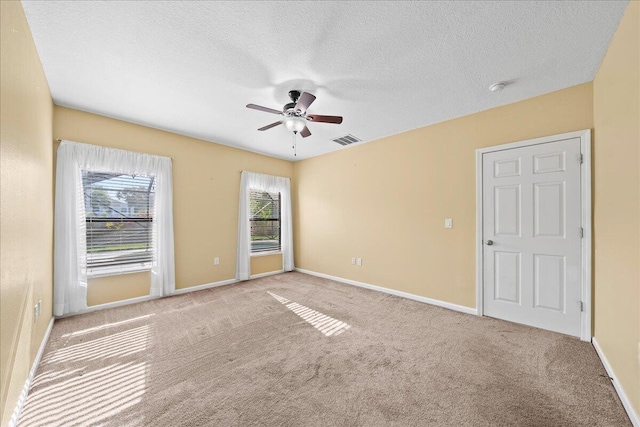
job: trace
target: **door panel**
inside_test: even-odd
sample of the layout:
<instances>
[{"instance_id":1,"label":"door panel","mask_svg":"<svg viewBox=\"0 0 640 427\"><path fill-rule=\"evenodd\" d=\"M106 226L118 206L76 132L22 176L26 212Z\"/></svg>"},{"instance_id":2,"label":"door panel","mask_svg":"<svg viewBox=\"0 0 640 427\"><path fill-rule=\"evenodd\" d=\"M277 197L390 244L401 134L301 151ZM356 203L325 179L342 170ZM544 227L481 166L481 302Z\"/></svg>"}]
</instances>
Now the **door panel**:
<instances>
[{"instance_id":1,"label":"door panel","mask_svg":"<svg viewBox=\"0 0 640 427\"><path fill-rule=\"evenodd\" d=\"M520 176L520 158L515 158L513 159L502 160L494 162L494 177L499 178L514 176Z\"/></svg>"},{"instance_id":2,"label":"door panel","mask_svg":"<svg viewBox=\"0 0 640 427\"><path fill-rule=\"evenodd\" d=\"M564 182L553 182L551 183L538 183L534 184L534 237L554 237L563 238L565 225L565 209Z\"/></svg>"},{"instance_id":3,"label":"door panel","mask_svg":"<svg viewBox=\"0 0 640 427\"><path fill-rule=\"evenodd\" d=\"M520 254L512 252L499 252L495 251L495 270L496 274L495 285L495 299L513 303L520 304L520 278L521 274L520 261Z\"/></svg>"},{"instance_id":4,"label":"door panel","mask_svg":"<svg viewBox=\"0 0 640 427\"><path fill-rule=\"evenodd\" d=\"M494 187L495 197L495 208L494 212L495 230L495 234L501 236L509 235L516 236L520 236L520 224L521 220L520 215L520 185L511 185L509 186Z\"/></svg>"},{"instance_id":5,"label":"door panel","mask_svg":"<svg viewBox=\"0 0 640 427\"><path fill-rule=\"evenodd\" d=\"M580 138L566 140L483 154L483 242L492 241L492 245L484 244L483 287L483 308L486 315L577 336L580 336L581 260Z\"/></svg>"},{"instance_id":6,"label":"door panel","mask_svg":"<svg viewBox=\"0 0 640 427\"><path fill-rule=\"evenodd\" d=\"M534 259L535 264L534 275L534 291L535 295L534 304L534 308L541 308L553 310L561 312L565 312L565 297L566 287L565 264L566 260L564 256L544 255L535 254Z\"/></svg>"},{"instance_id":7,"label":"door panel","mask_svg":"<svg viewBox=\"0 0 640 427\"><path fill-rule=\"evenodd\" d=\"M556 172L560 172L565 170L565 152L557 152L555 153L547 153L539 155L534 155L534 173L536 174Z\"/></svg>"}]
</instances>

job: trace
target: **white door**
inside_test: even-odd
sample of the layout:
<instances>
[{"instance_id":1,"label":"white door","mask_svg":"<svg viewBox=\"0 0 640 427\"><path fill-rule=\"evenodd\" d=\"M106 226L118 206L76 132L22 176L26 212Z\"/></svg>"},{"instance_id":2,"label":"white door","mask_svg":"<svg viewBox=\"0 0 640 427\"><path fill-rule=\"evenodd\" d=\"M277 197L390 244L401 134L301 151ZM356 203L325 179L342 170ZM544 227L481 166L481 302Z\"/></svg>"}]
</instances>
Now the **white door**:
<instances>
[{"instance_id":1,"label":"white door","mask_svg":"<svg viewBox=\"0 0 640 427\"><path fill-rule=\"evenodd\" d=\"M580 337L581 317L581 275L582 271L581 244L582 233L581 220L580 138L566 140L498 151L483 154L483 309L485 315Z\"/></svg>"}]
</instances>

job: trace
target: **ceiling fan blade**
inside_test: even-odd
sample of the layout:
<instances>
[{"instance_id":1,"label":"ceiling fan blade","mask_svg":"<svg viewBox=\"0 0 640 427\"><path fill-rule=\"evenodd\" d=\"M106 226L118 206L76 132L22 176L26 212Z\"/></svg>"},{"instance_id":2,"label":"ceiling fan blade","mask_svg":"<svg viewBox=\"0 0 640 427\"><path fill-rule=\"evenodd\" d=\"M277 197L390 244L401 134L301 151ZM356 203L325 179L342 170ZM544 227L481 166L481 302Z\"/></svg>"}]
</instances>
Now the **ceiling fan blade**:
<instances>
[{"instance_id":1,"label":"ceiling fan blade","mask_svg":"<svg viewBox=\"0 0 640 427\"><path fill-rule=\"evenodd\" d=\"M309 93L305 92L303 92L300 96L294 108L296 110L298 110L302 112L305 112L310 105L315 101L316 97L313 95Z\"/></svg>"},{"instance_id":2,"label":"ceiling fan blade","mask_svg":"<svg viewBox=\"0 0 640 427\"><path fill-rule=\"evenodd\" d=\"M300 130L300 135L304 138L305 138L311 135L311 133L309 129L305 126L302 130L301 132Z\"/></svg>"},{"instance_id":3,"label":"ceiling fan blade","mask_svg":"<svg viewBox=\"0 0 640 427\"><path fill-rule=\"evenodd\" d=\"M316 115L315 115L308 115L306 116L307 120L314 122L320 122L337 124L341 124L343 120L343 117L339 116Z\"/></svg>"},{"instance_id":4,"label":"ceiling fan blade","mask_svg":"<svg viewBox=\"0 0 640 427\"><path fill-rule=\"evenodd\" d=\"M282 112L281 111L265 107L254 104L247 104L246 107L248 108L266 112L274 114L282 114Z\"/></svg>"},{"instance_id":5,"label":"ceiling fan blade","mask_svg":"<svg viewBox=\"0 0 640 427\"><path fill-rule=\"evenodd\" d=\"M270 124L258 129L258 131L264 131L272 128L281 124L282 124L282 121L277 121L279 122L275 122L271 124Z\"/></svg>"}]
</instances>

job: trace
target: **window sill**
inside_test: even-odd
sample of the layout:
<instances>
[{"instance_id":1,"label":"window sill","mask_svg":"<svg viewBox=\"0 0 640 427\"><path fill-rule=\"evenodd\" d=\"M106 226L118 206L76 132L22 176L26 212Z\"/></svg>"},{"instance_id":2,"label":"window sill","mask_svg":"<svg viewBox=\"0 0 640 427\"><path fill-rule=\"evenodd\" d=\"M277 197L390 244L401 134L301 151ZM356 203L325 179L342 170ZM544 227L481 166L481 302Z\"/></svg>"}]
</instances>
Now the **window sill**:
<instances>
[{"instance_id":1,"label":"window sill","mask_svg":"<svg viewBox=\"0 0 640 427\"><path fill-rule=\"evenodd\" d=\"M277 250L273 251L268 251L252 253L249 255L252 257L258 257L265 256L282 254L283 252L280 250Z\"/></svg>"},{"instance_id":2,"label":"window sill","mask_svg":"<svg viewBox=\"0 0 640 427\"><path fill-rule=\"evenodd\" d=\"M151 264L145 264L143 265L120 266L112 267L103 267L91 269L88 269L87 274L87 278L91 279L112 276L145 272L151 271Z\"/></svg>"}]
</instances>

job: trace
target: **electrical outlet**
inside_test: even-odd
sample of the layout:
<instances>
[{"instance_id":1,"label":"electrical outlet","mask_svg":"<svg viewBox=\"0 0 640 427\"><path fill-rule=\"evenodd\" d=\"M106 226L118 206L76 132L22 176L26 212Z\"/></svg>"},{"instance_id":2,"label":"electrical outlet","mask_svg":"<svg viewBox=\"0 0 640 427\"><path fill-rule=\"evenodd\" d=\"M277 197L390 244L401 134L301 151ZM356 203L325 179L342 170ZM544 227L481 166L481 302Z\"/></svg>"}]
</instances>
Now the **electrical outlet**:
<instances>
[{"instance_id":1,"label":"electrical outlet","mask_svg":"<svg viewBox=\"0 0 640 427\"><path fill-rule=\"evenodd\" d=\"M445 220L445 228L450 229L454 226L453 225L452 219L448 218L446 219Z\"/></svg>"},{"instance_id":2,"label":"electrical outlet","mask_svg":"<svg viewBox=\"0 0 640 427\"><path fill-rule=\"evenodd\" d=\"M217 256L215 259L214 257L214 265L218 265L220 264L220 260Z\"/></svg>"},{"instance_id":3,"label":"electrical outlet","mask_svg":"<svg viewBox=\"0 0 640 427\"><path fill-rule=\"evenodd\" d=\"M362 258L357 258L357 264L358 266L362 266Z\"/></svg>"},{"instance_id":4,"label":"electrical outlet","mask_svg":"<svg viewBox=\"0 0 640 427\"><path fill-rule=\"evenodd\" d=\"M357 258L353 257L351 259L351 264L354 265L356 264L356 259Z\"/></svg>"},{"instance_id":5,"label":"electrical outlet","mask_svg":"<svg viewBox=\"0 0 640 427\"><path fill-rule=\"evenodd\" d=\"M34 305L34 322L36 322L37 321L39 316L38 309L38 305L36 305L38 304Z\"/></svg>"}]
</instances>

